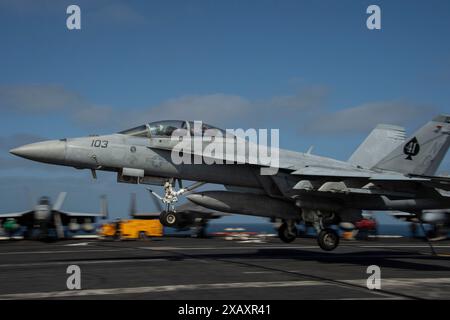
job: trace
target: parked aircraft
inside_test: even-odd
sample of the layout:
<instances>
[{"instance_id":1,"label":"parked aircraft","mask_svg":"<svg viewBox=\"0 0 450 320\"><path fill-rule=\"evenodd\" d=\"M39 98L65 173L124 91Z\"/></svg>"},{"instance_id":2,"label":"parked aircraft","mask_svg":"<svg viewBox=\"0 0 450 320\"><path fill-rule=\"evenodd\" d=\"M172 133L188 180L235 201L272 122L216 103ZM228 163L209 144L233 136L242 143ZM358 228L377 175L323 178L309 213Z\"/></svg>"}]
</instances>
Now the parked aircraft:
<instances>
[{"instance_id":1,"label":"parked aircraft","mask_svg":"<svg viewBox=\"0 0 450 320\"><path fill-rule=\"evenodd\" d=\"M64 227L68 227L70 231L75 232L79 230L90 232L95 230L94 223L97 218L106 218L108 214L106 199L103 195L101 198L101 213L85 213L71 212L60 210L67 194L66 192L61 192L58 196L57 201L52 205L49 198L45 196L41 197L35 207L29 210L21 212L0 214L0 225L3 225L3 229L9 233L13 232L20 227L26 227L24 238L31 238L36 228L38 232L37 238L49 238L49 229L56 229L56 238L60 239L64 238Z\"/></svg>"}]
</instances>

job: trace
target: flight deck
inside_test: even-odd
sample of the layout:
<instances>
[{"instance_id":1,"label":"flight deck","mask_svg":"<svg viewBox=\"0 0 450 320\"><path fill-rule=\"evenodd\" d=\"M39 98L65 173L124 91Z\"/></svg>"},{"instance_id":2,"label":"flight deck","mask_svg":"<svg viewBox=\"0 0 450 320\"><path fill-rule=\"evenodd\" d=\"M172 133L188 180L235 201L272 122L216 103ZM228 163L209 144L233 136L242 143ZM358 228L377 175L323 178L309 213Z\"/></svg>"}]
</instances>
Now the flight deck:
<instances>
[{"instance_id":1,"label":"flight deck","mask_svg":"<svg viewBox=\"0 0 450 320\"><path fill-rule=\"evenodd\" d=\"M227 241L221 238L200 239L173 237L166 237L143 241L68 240L50 243L34 241L0 241L0 299L235 299L439 299L450 299L450 240L433 243L437 254L433 257L427 243L420 240L394 239L381 239L369 241L344 241L334 252L324 252L318 247L315 239L298 239L289 246L274 238L258 244L250 241ZM66 272L69 265L79 265L81 274L81 290L68 290L66 284L69 276ZM368 276L367 268L371 265L379 266L381 271L381 290L369 290L366 285Z\"/></svg>"}]
</instances>

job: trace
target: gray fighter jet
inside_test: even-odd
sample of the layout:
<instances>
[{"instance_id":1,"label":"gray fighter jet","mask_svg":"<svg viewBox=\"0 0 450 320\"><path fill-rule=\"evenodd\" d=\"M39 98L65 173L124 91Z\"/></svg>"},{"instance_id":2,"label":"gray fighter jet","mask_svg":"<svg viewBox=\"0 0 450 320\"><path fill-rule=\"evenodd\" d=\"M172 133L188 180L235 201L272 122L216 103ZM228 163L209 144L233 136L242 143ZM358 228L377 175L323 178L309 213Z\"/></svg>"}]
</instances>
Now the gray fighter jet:
<instances>
[{"instance_id":1,"label":"gray fighter jet","mask_svg":"<svg viewBox=\"0 0 450 320\"><path fill-rule=\"evenodd\" d=\"M3 225L3 228L10 233L21 226L26 228L24 239L32 238L34 230L38 230L37 239L48 239L50 236L49 229L55 229L56 233L55 235L57 239L64 239L64 227L68 227L71 232L75 232L81 229L87 232L91 232L95 229L94 225L96 218L106 218L108 214L106 199L103 195L101 198L101 213L85 213L71 212L60 210L66 197L66 192L61 192L58 196L57 200L52 207L49 197L44 196L40 198L37 205L32 209L27 211L14 213L8 213L0 214L0 226Z\"/></svg>"},{"instance_id":2,"label":"gray fighter jet","mask_svg":"<svg viewBox=\"0 0 450 320\"><path fill-rule=\"evenodd\" d=\"M346 162L311 154L279 149L271 150L271 154L278 154L278 163L272 166L253 153L254 142L205 124L199 128L193 121L162 121L150 123L114 134L47 141L22 146L9 151L13 154L36 161L91 170L94 177L96 170L114 171L120 182L164 185L164 195L159 197L167 209L163 214L163 220L174 223L182 220L181 214L174 210L174 204L183 193L191 201L201 206L219 211L283 219L278 231L281 241L292 242L296 237L296 223L301 221L314 226L318 234L318 245L325 250L333 250L339 244L339 236L333 227L342 223L353 223L361 218L362 210L398 210L415 214L427 209L450 209L450 178L434 176L450 145L450 115L439 115L406 140L404 128L379 124ZM194 193L194 189L206 183L224 184L227 190L206 191ZM176 189L174 179L198 181L189 187ZM174 154L194 161L180 163L174 160ZM222 148L222 152L203 154L214 148ZM236 157L236 150L245 150L245 156ZM275 174L262 173L262 169L274 169ZM267 149L263 144L257 144L256 148ZM180 148L180 140L186 143ZM208 139L203 139L207 133Z\"/></svg>"}]
</instances>

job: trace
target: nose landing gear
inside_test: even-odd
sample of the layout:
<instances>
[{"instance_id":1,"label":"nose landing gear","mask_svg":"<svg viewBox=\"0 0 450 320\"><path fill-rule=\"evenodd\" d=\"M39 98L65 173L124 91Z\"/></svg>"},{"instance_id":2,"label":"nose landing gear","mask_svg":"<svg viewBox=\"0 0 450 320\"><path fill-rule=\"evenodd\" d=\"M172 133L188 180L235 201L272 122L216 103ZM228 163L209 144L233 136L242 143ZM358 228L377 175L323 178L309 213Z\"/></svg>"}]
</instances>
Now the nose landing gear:
<instances>
[{"instance_id":1,"label":"nose landing gear","mask_svg":"<svg viewBox=\"0 0 450 320\"><path fill-rule=\"evenodd\" d=\"M165 212L174 212L175 210L174 206L179 201L178 197L191 191L205 184L205 182L197 182L186 188L181 188L177 191L173 186L174 179L169 179L171 180L166 181L164 185L164 196L159 195L150 189L146 188L154 198L160 200L165 206ZM181 187L181 181L180 184ZM160 205L157 206L160 207Z\"/></svg>"},{"instance_id":2,"label":"nose landing gear","mask_svg":"<svg viewBox=\"0 0 450 320\"><path fill-rule=\"evenodd\" d=\"M174 211L162 211L159 217L159 219L162 225L168 227L175 227L179 225L181 219L180 214Z\"/></svg>"},{"instance_id":3,"label":"nose landing gear","mask_svg":"<svg viewBox=\"0 0 450 320\"><path fill-rule=\"evenodd\" d=\"M155 204L161 212L159 218L162 225L168 227L183 227L186 223L186 218L181 213L176 211L175 204L179 201L178 197L191 191L205 184L205 182L197 182L186 188L181 187L181 182L179 179L180 188L177 192L173 185L174 179L170 179L164 183L164 196L159 195L150 189L147 189L153 197L152 199L156 200ZM164 204L165 208L162 208Z\"/></svg>"}]
</instances>

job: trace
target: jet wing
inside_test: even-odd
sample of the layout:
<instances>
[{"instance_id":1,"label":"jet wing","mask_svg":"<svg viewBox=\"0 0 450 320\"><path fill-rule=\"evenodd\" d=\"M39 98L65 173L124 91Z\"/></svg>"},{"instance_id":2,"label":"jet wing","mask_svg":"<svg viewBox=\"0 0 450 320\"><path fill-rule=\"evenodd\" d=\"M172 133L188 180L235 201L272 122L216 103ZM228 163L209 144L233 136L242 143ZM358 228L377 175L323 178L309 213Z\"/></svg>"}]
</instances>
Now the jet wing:
<instances>
[{"instance_id":1,"label":"jet wing","mask_svg":"<svg viewBox=\"0 0 450 320\"><path fill-rule=\"evenodd\" d=\"M32 214L34 212L32 211L25 211L21 212L13 213L8 213L0 214L0 219L11 218L16 218L21 217L28 214Z\"/></svg>"},{"instance_id":2,"label":"jet wing","mask_svg":"<svg viewBox=\"0 0 450 320\"><path fill-rule=\"evenodd\" d=\"M32 222L33 218L33 215L34 211L30 210L28 211L18 212L14 213L10 213L0 214L0 220L8 219L9 218L13 218L21 225L25 225Z\"/></svg>"},{"instance_id":3,"label":"jet wing","mask_svg":"<svg viewBox=\"0 0 450 320\"><path fill-rule=\"evenodd\" d=\"M61 220L63 225L66 225L70 223L72 219L76 219L78 223L79 222L83 222L85 218L92 218L92 219L94 223L95 218L104 217L104 215L99 213L86 213L70 212L58 210L53 210L53 213L60 214L61 216Z\"/></svg>"},{"instance_id":4,"label":"jet wing","mask_svg":"<svg viewBox=\"0 0 450 320\"><path fill-rule=\"evenodd\" d=\"M349 170L337 168L313 166L308 166L297 170L291 173L293 175L302 176L306 178L317 178L340 179L354 178L367 179L371 177L371 175L369 172L353 170Z\"/></svg>"},{"instance_id":5,"label":"jet wing","mask_svg":"<svg viewBox=\"0 0 450 320\"><path fill-rule=\"evenodd\" d=\"M309 166L297 170L291 173L292 176L296 176L299 180L292 188L295 193L310 192L325 195L325 193L338 193L368 195L381 195L399 197L413 197L418 185L446 190L450 190L450 178L446 177L421 176L413 175L405 175L400 173L390 172L377 172L369 170L351 170L338 168L313 166ZM444 190L440 195L450 197L450 193L446 195ZM376 189L373 185L376 184Z\"/></svg>"},{"instance_id":6,"label":"jet wing","mask_svg":"<svg viewBox=\"0 0 450 320\"><path fill-rule=\"evenodd\" d=\"M293 175L302 176L306 178L312 178L336 180L349 180L356 179L360 180L381 181L409 181L413 182L418 181L430 181L430 178L427 178L415 176L407 176L402 174L390 173L379 173L367 170L351 170L338 168L322 167L315 167L309 166L292 172Z\"/></svg>"},{"instance_id":7,"label":"jet wing","mask_svg":"<svg viewBox=\"0 0 450 320\"><path fill-rule=\"evenodd\" d=\"M103 215L99 213L81 213L73 212L59 211L55 211L63 215L66 215L72 217L102 217Z\"/></svg>"},{"instance_id":8,"label":"jet wing","mask_svg":"<svg viewBox=\"0 0 450 320\"><path fill-rule=\"evenodd\" d=\"M412 176L415 177L425 179L425 184L429 186L447 191L450 191L450 177L446 176L447 177L439 176L423 176L416 175Z\"/></svg>"},{"instance_id":9,"label":"jet wing","mask_svg":"<svg viewBox=\"0 0 450 320\"><path fill-rule=\"evenodd\" d=\"M16 222L22 226L27 226L32 225L34 216L34 212L33 210L29 210L29 211L18 212L4 213L0 214L0 220L5 220L9 218L13 218Z\"/></svg>"}]
</instances>

